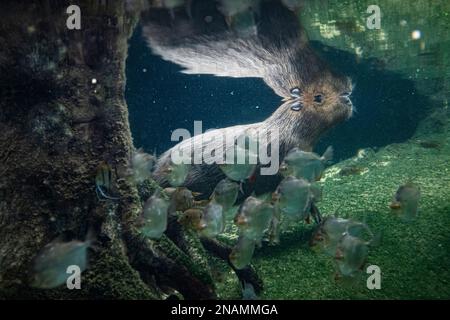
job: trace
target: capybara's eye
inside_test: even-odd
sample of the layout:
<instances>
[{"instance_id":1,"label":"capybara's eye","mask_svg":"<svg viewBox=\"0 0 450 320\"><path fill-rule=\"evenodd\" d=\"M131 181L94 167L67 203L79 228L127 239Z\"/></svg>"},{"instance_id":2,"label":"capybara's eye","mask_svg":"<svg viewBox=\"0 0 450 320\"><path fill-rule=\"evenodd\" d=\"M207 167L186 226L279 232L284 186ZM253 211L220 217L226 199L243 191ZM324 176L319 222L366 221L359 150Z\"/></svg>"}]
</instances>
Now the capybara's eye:
<instances>
[{"instance_id":1,"label":"capybara's eye","mask_svg":"<svg viewBox=\"0 0 450 320\"><path fill-rule=\"evenodd\" d=\"M321 94L317 94L319 95L315 95L314 98L314 102L318 103L322 103L323 101L323 95Z\"/></svg>"},{"instance_id":2,"label":"capybara's eye","mask_svg":"<svg viewBox=\"0 0 450 320\"><path fill-rule=\"evenodd\" d=\"M296 111L300 111L303 107L302 103L298 101L294 102L291 106L291 110Z\"/></svg>"},{"instance_id":3,"label":"capybara's eye","mask_svg":"<svg viewBox=\"0 0 450 320\"><path fill-rule=\"evenodd\" d=\"M300 97L301 92L299 88L295 87L296 88L292 88L290 91L291 97L296 98Z\"/></svg>"}]
</instances>

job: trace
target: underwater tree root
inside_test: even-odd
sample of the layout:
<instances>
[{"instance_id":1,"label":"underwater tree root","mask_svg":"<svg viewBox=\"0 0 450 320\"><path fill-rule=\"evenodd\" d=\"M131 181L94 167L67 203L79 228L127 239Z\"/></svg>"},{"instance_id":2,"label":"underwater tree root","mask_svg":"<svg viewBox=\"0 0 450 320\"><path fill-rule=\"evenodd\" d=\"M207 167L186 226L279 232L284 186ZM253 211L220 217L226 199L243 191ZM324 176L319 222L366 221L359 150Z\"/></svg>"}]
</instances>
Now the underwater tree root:
<instances>
[{"instance_id":1,"label":"underwater tree root","mask_svg":"<svg viewBox=\"0 0 450 320\"><path fill-rule=\"evenodd\" d=\"M133 268L139 272L144 282L151 287L157 286L163 291L170 289L174 289L187 299L215 299L216 297L212 286L195 275L194 267L189 258L185 257L171 240L163 236L163 238L157 242L152 242L151 240L145 239L139 236L130 236L127 240L132 251L130 257L130 261Z\"/></svg>"},{"instance_id":2,"label":"underwater tree root","mask_svg":"<svg viewBox=\"0 0 450 320\"><path fill-rule=\"evenodd\" d=\"M263 288L263 281L258 275L254 267L250 265L242 269L236 269L231 262L229 258L232 248L229 246L215 239L203 237L201 237L201 242L206 250L217 257L227 262L230 267L231 267L242 284L244 283L248 283L252 285L254 289L256 294L262 293Z\"/></svg>"},{"instance_id":3,"label":"underwater tree root","mask_svg":"<svg viewBox=\"0 0 450 320\"><path fill-rule=\"evenodd\" d=\"M186 252L196 263L197 266L202 267L203 272L208 272L205 270L209 270L209 266L206 261L202 261L205 255L204 250L224 261L232 268L241 283L248 283L252 284L256 293L260 293L263 289L263 282L259 277L255 269L250 265L243 269L236 269L229 258L232 248L229 246L215 239L204 237L200 237L200 239L196 233L191 233L176 221L175 215L169 217L168 227L166 231L167 236L182 250ZM210 273L202 275L206 282L212 282ZM197 252L197 254L188 254L195 248L202 252ZM195 239L199 239L200 241L195 241Z\"/></svg>"}]
</instances>

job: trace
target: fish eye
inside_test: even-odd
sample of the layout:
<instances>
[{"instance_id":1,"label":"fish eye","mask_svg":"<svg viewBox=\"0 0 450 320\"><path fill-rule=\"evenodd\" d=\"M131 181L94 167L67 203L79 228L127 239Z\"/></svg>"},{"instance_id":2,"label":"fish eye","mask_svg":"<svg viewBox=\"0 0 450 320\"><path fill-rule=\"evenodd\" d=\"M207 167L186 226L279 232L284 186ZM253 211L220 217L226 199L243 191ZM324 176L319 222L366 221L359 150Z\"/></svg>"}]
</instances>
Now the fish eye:
<instances>
[{"instance_id":1,"label":"fish eye","mask_svg":"<svg viewBox=\"0 0 450 320\"><path fill-rule=\"evenodd\" d=\"M321 94L316 95L314 97L314 101L315 103L319 103L319 104L323 102L323 95Z\"/></svg>"},{"instance_id":2,"label":"fish eye","mask_svg":"<svg viewBox=\"0 0 450 320\"><path fill-rule=\"evenodd\" d=\"M300 111L303 107L302 103L298 101L294 102L291 106L291 110L296 111Z\"/></svg>"},{"instance_id":3,"label":"fish eye","mask_svg":"<svg viewBox=\"0 0 450 320\"><path fill-rule=\"evenodd\" d=\"M291 97L295 98L299 98L301 93L300 89L296 87L294 89L293 87L290 91L290 93Z\"/></svg>"}]
</instances>

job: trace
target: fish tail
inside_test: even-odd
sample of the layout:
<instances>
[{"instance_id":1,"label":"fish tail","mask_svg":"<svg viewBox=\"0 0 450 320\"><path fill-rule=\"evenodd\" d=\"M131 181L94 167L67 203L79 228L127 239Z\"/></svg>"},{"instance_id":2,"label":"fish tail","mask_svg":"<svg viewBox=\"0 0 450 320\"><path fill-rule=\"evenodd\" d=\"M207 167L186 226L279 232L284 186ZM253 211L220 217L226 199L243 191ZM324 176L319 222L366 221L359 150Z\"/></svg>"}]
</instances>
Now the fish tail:
<instances>
[{"instance_id":1,"label":"fish tail","mask_svg":"<svg viewBox=\"0 0 450 320\"><path fill-rule=\"evenodd\" d=\"M102 200L102 198L110 200L119 200L119 197L114 197L110 196L107 194L105 192L102 188L101 186L97 185L96 188L97 198L98 196L99 200Z\"/></svg>"},{"instance_id":2,"label":"fish tail","mask_svg":"<svg viewBox=\"0 0 450 320\"><path fill-rule=\"evenodd\" d=\"M85 239L85 242L90 245L90 244L94 243L97 239L96 232L93 226L89 226Z\"/></svg>"},{"instance_id":3,"label":"fish tail","mask_svg":"<svg viewBox=\"0 0 450 320\"><path fill-rule=\"evenodd\" d=\"M239 185L239 189L242 194L244 195L245 194L243 188L243 181L241 181Z\"/></svg>"},{"instance_id":4,"label":"fish tail","mask_svg":"<svg viewBox=\"0 0 450 320\"><path fill-rule=\"evenodd\" d=\"M328 162L332 160L334 155L334 148L332 146L328 146L322 157L322 159L324 162Z\"/></svg>"}]
</instances>

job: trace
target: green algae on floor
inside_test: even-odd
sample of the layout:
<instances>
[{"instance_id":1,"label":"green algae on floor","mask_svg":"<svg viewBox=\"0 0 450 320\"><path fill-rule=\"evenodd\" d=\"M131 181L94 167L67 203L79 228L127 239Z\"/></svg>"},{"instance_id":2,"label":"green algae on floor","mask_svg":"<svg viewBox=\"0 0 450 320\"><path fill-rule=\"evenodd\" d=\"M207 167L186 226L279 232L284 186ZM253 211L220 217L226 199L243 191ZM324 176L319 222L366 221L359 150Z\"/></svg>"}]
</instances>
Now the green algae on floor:
<instances>
[{"instance_id":1,"label":"green algae on floor","mask_svg":"<svg viewBox=\"0 0 450 320\"><path fill-rule=\"evenodd\" d=\"M400 144L393 144L376 151L369 149L363 150L356 156L328 168L322 180L324 198L318 205L324 215L337 214L342 217L347 217L366 222L374 232L383 234L381 243L370 250L367 265L378 265L381 269L381 290L368 290L365 283L368 276L365 272L353 287L334 281L334 270L331 258L322 253L313 251L309 246L308 242L314 230L314 226L301 223L290 228L282 233L280 246L264 245L262 249L257 249L252 262L260 273L264 283L263 299L450 299L450 137L448 130L442 130L437 133L429 134L421 130L407 142ZM421 194L418 217L413 222L405 223L391 211L388 205L398 187L409 180L420 186ZM355 174L343 176L339 174L341 169L353 165L365 169ZM418 140L439 141L439 148L427 148L420 144ZM229 288L219 287L227 292L224 296L238 298L235 287ZM445 124L448 129L448 120Z\"/></svg>"}]
</instances>

